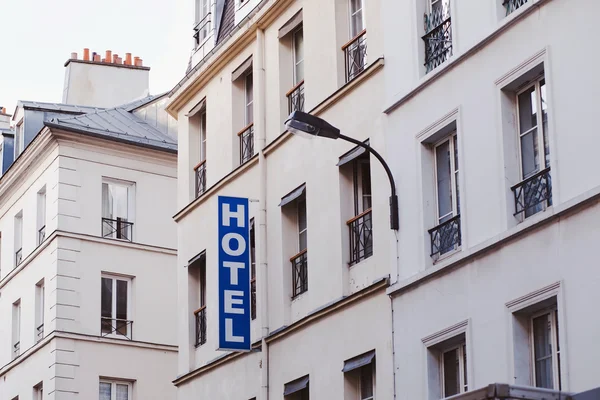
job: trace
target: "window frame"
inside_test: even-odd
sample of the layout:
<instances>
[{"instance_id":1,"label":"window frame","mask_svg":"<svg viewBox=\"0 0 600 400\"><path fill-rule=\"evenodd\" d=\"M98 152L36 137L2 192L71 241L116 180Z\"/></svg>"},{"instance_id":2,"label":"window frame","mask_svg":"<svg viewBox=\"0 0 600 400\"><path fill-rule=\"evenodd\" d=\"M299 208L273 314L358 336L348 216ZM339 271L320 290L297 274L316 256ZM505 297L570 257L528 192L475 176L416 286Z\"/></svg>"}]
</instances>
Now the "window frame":
<instances>
[{"instance_id":1,"label":"window frame","mask_svg":"<svg viewBox=\"0 0 600 400\"><path fill-rule=\"evenodd\" d=\"M100 390L100 384L104 383L105 384L111 384L111 400L117 400L116 394L117 396L116 385L128 386L128 396L127 400L133 400L133 382L122 380L117 380L105 379L101 378L99 381L99 385L98 389Z\"/></svg>"},{"instance_id":2,"label":"window frame","mask_svg":"<svg viewBox=\"0 0 600 400\"><path fill-rule=\"evenodd\" d=\"M364 12L364 0L358 0L360 3L360 8L353 10L353 0L349 0L348 6L349 14L349 22L350 38L353 39L359 36L361 32L363 32L366 28L366 24ZM360 12L361 14L361 25L360 29L354 26L354 16Z\"/></svg>"},{"instance_id":3,"label":"window frame","mask_svg":"<svg viewBox=\"0 0 600 400\"><path fill-rule=\"evenodd\" d=\"M455 130L433 145L434 172L435 192L436 218L436 226L442 224L444 219L448 220L460 214L458 197L459 189L458 184L460 180L459 177L460 169L456 169L456 158L458 158L458 138L457 131ZM438 148L447 142L449 143L450 163L450 173L452 197L451 201L452 209L452 214L447 214L441 217L440 212L438 178L438 167L437 154Z\"/></svg>"},{"instance_id":4,"label":"window frame","mask_svg":"<svg viewBox=\"0 0 600 400\"><path fill-rule=\"evenodd\" d=\"M22 303L20 298L16 301L12 303L12 330L11 347L11 351L12 359L15 359L21 355L20 346L17 354L16 345L21 343L21 336L22 314Z\"/></svg>"},{"instance_id":5,"label":"window frame","mask_svg":"<svg viewBox=\"0 0 600 400\"><path fill-rule=\"evenodd\" d=\"M43 382L44 381L40 382L36 385L33 388L34 393L33 400L43 400Z\"/></svg>"},{"instance_id":6,"label":"window frame","mask_svg":"<svg viewBox=\"0 0 600 400\"><path fill-rule=\"evenodd\" d=\"M253 105L254 101L254 95L253 72L251 68L244 75L244 116L245 126L249 126L250 124L254 122L254 109ZM248 83L251 82L251 84ZM251 110L251 112L248 111Z\"/></svg>"},{"instance_id":7,"label":"window frame","mask_svg":"<svg viewBox=\"0 0 600 400\"><path fill-rule=\"evenodd\" d=\"M111 321L123 321L116 318L117 314L116 307L117 309L117 281L123 281L127 283L127 317L124 321L129 322L133 322L132 307L132 286L133 278L126 276L107 273L101 273L101 285L103 278L110 279L112 280L111 307ZM127 331L125 335L119 334L115 331L110 333L104 334L102 331L102 320L107 317L102 317L102 291L101 289L100 298L100 312L101 316L100 331L102 337L107 337L123 339L133 338L131 324L127 323L125 327Z\"/></svg>"},{"instance_id":8,"label":"window frame","mask_svg":"<svg viewBox=\"0 0 600 400\"><path fill-rule=\"evenodd\" d=\"M536 375L535 339L534 324L534 320L545 315L550 315L551 332L552 360L552 367L553 389L556 390L561 390L562 383L561 381L559 360L561 352L560 348L559 339L558 312L557 304L552 306L531 314L529 317L529 330L531 369L531 381L533 386L537 388Z\"/></svg>"},{"instance_id":9,"label":"window frame","mask_svg":"<svg viewBox=\"0 0 600 400\"><path fill-rule=\"evenodd\" d=\"M461 394L468 391L468 376L465 376L466 369L465 360L467 356L466 344L466 340L458 344L442 348L439 352L440 384L441 385L440 390L442 394L442 398L450 397L445 394L445 381L446 379L445 374L444 355L449 352L454 351L458 351L459 357L458 374L459 372L459 390L457 394Z\"/></svg>"},{"instance_id":10,"label":"window frame","mask_svg":"<svg viewBox=\"0 0 600 400\"><path fill-rule=\"evenodd\" d=\"M101 196L101 229L102 237L105 238L120 240L133 242L135 223L135 213L136 209L135 205L136 191L136 183L134 182L104 176L102 177ZM130 231L130 238L117 238L117 229L109 235L104 235L104 225L103 220L106 219L114 220L104 215L104 207L103 188L104 184L125 187L127 190L127 216L124 222L130 224L131 224Z\"/></svg>"},{"instance_id":11,"label":"window frame","mask_svg":"<svg viewBox=\"0 0 600 400\"><path fill-rule=\"evenodd\" d=\"M18 267L22 262L24 257L23 254L23 210L20 210L14 217L14 268ZM18 263L16 254L21 250L21 259Z\"/></svg>"},{"instance_id":12,"label":"window frame","mask_svg":"<svg viewBox=\"0 0 600 400\"><path fill-rule=\"evenodd\" d=\"M200 148L200 162L206 161L207 151L207 142L206 144L207 138L207 117L206 108L205 108L199 112L199 130L200 138L199 136Z\"/></svg>"},{"instance_id":13,"label":"window frame","mask_svg":"<svg viewBox=\"0 0 600 400\"><path fill-rule=\"evenodd\" d=\"M41 279L36 285L36 289L35 320L34 334L35 339L34 342L36 343L40 341L44 338L44 331L43 329L45 321L44 322L45 314L45 280ZM42 327L42 334L40 338L39 334L39 328Z\"/></svg>"},{"instance_id":14,"label":"window frame","mask_svg":"<svg viewBox=\"0 0 600 400\"><path fill-rule=\"evenodd\" d=\"M297 244L297 248L298 254L303 251L307 250L308 244L308 223L306 195L304 194L296 200L296 216ZM306 225L304 229L301 229L300 220L300 216L301 204L304 204L305 224ZM306 244L305 248L302 248L301 239L302 234L306 234Z\"/></svg>"},{"instance_id":15,"label":"window frame","mask_svg":"<svg viewBox=\"0 0 600 400\"><path fill-rule=\"evenodd\" d=\"M15 144L16 154L17 152L15 159L24 151L24 140L25 142L24 133L24 118L22 118L17 124L15 128Z\"/></svg>"},{"instance_id":16,"label":"window frame","mask_svg":"<svg viewBox=\"0 0 600 400\"><path fill-rule=\"evenodd\" d=\"M374 360L368 364L363 366L359 369L358 378L358 396L360 400L373 400L376 398L375 369L375 364ZM371 387L372 395L369 397L363 397L362 384L363 386L363 370L368 368L371 375Z\"/></svg>"},{"instance_id":17,"label":"window frame","mask_svg":"<svg viewBox=\"0 0 600 400\"><path fill-rule=\"evenodd\" d=\"M38 246L42 244L43 240L45 240L45 231L44 234L44 239L42 240L41 230L46 228L47 222L47 195L46 184L37 192L37 201L36 230L37 232L36 243Z\"/></svg>"},{"instance_id":18,"label":"window frame","mask_svg":"<svg viewBox=\"0 0 600 400\"><path fill-rule=\"evenodd\" d=\"M291 34L292 48L293 75L294 87L295 87L304 81L304 45L303 24L301 23L297 28L293 30ZM297 50L297 43L296 38L299 33L302 33L302 47L303 47L301 60L298 59ZM298 69L299 65L302 69L302 79L298 79Z\"/></svg>"}]
</instances>

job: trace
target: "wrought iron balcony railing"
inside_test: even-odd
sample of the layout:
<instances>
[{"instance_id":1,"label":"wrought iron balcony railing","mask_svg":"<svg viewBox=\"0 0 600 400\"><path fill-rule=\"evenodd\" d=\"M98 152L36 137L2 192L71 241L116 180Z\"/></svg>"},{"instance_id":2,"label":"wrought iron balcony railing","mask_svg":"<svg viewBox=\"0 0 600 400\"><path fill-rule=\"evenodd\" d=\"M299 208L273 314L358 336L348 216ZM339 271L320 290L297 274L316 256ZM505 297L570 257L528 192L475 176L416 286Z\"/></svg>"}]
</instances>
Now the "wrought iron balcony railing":
<instances>
[{"instance_id":1,"label":"wrought iron balcony railing","mask_svg":"<svg viewBox=\"0 0 600 400\"><path fill-rule=\"evenodd\" d=\"M341 48L344 52L346 82L349 82L361 73L365 69L367 60L367 43L366 30L364 30L352 39Z\"/></svg>"},{"instance_id":2,"label":"wrought iron balcony railing","mask_svg":"<svg viewBox=\"0 0 600 400\"><path fill-rule=\"evenodd\" d=\"M304 91L304 80L303 80L292 88L286 95L288 99L288 108L289 114L295 111L304 111L304 102L305 98Z\"/></svg>"},{"instance_id":3,"label":"wrought iron balcony railing","mask_svg":"<svg viewBox=\"0 0 600 400\"><path fill-rule=\"evenodd\" d=\"M203 194L206 190L207 186L206 175L206 159L200 163L194 168L195 186L195 192L196 198Z\"/></svg>"},{"instance_id":4,"label":"wrought iron balcony railing","mask_svg":"<svg viewBox=\"0 0 600 400\"><path fill-rule=\"evenodd\" d=\"M22 248L19 248L15 253L15 267L20 265L22 261L23 257Z\"/></svg>"},{"instance_id":5,"label":"wrought iron balcony railing","mask_svg":"<svg viewBox=\"0 0 600 400\"><path fill-rule=\"evenodd\" d=\"M425 34L422 38L425 46L425 65L427 74L452 56L452 28L450 14L450 2L444 2L442 7L437 8L429 14L424 14L424 26Z\"/></svg>"},{"instance_id":6,"label":"wrought iron balcony railing","mask_svg":"<svg viewBox=\"0 0 600 400\"><path fill-rule=\"evenodd\" d=\"M293 275L292 297L294 298L308 290L308 269L307 254L307 250L303 250L303 251L292 257L290 260L292 264L292 277Z\"/></svg>"},{"instance_id":7,"label":"wrought iron balcony railing","mask_svg":"<svg viewBox=\"0 0 600 400\"><path fill-rule=\"evenodd\" d=\"M19 356L20 354L20 340L13 345L13 358L15 358Z\"/></svg>"},{"instance_id":8,"label":"wrought iron balcony railing","mask_svg":"<svg viewBox=\"0 0 600 400\"><path fill-rule=\"evenodd\" d=\"M513 192L515 201L515 216L524 212L526 217L530 216L538 212L543 210L543 208L552 204L552 192L550 168L546 168L516 185L511 188Z\"/></svg>"},{"instance_id":9,"label":"wrought iron balcony railing","mask_svg":"<svg viewBox=\"0 0 600 400\"><path fill-rule=\"evenodd\" d=\"M503 0L503 6L505 7L507 16L525 4L529 0Z\"/></svg>"},{"instance_id":10,"label":"wrought iron balcony railing","mask_svg":"<svg viewBox=\"0 0 600 400\"><path fill-rule=\"evenodd\" d=\"M207 327L206 310L206 306L202 306L202 307L194 312L195 318L195 346L198 347L206 343L207 339Z\"/></svg>"},{"instance_id":11,"label":"wrought iron balcony railing","mask_svg":"<svg viewBox=\"0 0 600 400\"><path fill-rule=\"evenodd\" d=\"M110 238L124 240L132 242L132 233L133 223L119 217L116 219L102 218L102 234L104 238Z\"/></svg>"},{"instance_id":12,"label":"wrought iron balcony railing","mask_svg":"<svg viewBox=\"0 0 600 400\"><path fill-rule=\"evenodd\" d=\"M429 230L428 230L431 240L431 257L438 257L451 251L458 249L461 245L461 230L460 215L456 215L456 216Z\"/></svg>"},{"instance_id":13,"label":"wrought iron balcony railing","mask_svg":"<svg viewBox=\"0 0 600 400\"><path fill-rule=\"evenodd\" d=\"M44 338L44 324L42 323L41 325L36 328L36 338L38 342Z\"/></svg>"},{"instance_id":14,"label":"wrought iron balcony railing","mask_svg":"<svg viewBox=\"0 0 600 400\"><path fill-rule=\"evenodd\" d=\"M347 221L350 237L350 260L349 264L353 265L373 255L372 219L372 210L370 209Z\"/></svg>"},{"instance_id":15,"label":"wrought iron balcony railing","mask_svg":"<svg viewBox=\"0 0 600 400\"><path fill-rule=\"evenodd\" d=\"M38 231L38 245L40 245L45 240L46 236L46 227L44 224Z\"/></svg>"},{"instance_id":16,"label":"wrought iron balcony railing","mask_svg":"<svg viewBox=\"0 0 600 400\"><path fill-rule=\"evenodd\" d=\"M199 21L194 28L194 35L195 44L196 48L203 44L205 40L209 37L210 33L211 25L211 13L207 13L204 17L200 18L198 14L195 19Z\"/></svg>"},{"instance_id":17,"label":"wrought iron balcony railing","mask_svg":"<svg viewBox=\"0 0 600 400\"><path fill-rule=\"evenodd\" d=\"M254 129L253 122L236 134L239 138L240 142L240 164L243 164L251 159L254 155Z\"/></svg>"},{"instance_id":18,"label":"wrought iron balcony railing","mask_svg":"<svg viewBox=\"0 0 600 400\"><path fill-rule=\"evenodd\" d=\"M102 337L115 336L129 340L132 340L132 329L133 321L126 320L122 319L116 319L104 317L101 317L101 329Z\"/></svg>"}]
</instances>

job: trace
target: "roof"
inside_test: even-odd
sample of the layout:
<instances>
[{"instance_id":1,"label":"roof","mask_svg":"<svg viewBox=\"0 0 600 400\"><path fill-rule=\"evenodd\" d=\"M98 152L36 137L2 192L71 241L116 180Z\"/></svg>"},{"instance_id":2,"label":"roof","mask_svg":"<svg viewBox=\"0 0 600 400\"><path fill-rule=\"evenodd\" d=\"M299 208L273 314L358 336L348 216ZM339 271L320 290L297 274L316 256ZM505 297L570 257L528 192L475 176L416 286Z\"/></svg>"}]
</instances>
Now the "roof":
<instances>
[{"instance_id":1,"label":"roof","mask_svg":"<svg viewBox=\"0 0 600 400\"><path fill-rule=\"evenodd\" d=\"M151 103L167 95L168 92L164 92L164 93L156 95L150 95L141 99L136 100L126 104L120 106L117 108L121 108L129 112L131 112L146 105Z\"/></svg>"},{"instance_id":2,"label":"roof","mask_svg":"<svg viewBox=\"0 0 600 400\"><path fill-rule=\"evenodd\" d=\"M87 114L72 117L60 118L54 118L48 122L46 122L46 126L89 135L117 141L140 145L151 148L173 152L177 152L177 140L165 134L148 124L143 120L121 107L108 109L95 111Z\"/></svg>"},{"instance_id":3,"label":"roof","mask_svg":"<svg viewBox=\"0 0 600 400\"><path fill-rule=\"evenodd\" d=\"M58 103L48 103L32 101L26 101L20 100L17 107L21 107L25 109L34 109L48 111L52 111L68 113L73 113L82 114L91 112L99 110L102 110L102 108L74 105Z\"/></svg>"}]
</instances>

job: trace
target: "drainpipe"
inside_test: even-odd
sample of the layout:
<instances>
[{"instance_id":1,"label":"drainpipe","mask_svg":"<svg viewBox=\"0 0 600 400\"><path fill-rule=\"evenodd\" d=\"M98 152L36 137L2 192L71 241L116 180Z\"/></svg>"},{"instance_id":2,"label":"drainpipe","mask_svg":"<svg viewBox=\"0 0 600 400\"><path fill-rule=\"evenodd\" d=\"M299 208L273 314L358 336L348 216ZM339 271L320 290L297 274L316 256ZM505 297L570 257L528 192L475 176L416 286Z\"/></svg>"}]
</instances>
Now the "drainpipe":
<instances>
[{"instance_id":1,"label":"drainpipe","mask_svg":"<svg viewBox=\"0 0 600 400\"><path fill-rule=\"evenodd\" d=\"M258 28L256 32L256 49L254 57L255 86L257 103L255 101L255 130L257 138L256 144L259 151L259 173L260 177L259 188L259 207L258 226L259 266L257 280L257 291L260 287L259 296L261 329L260 334L262 339L260 367L260 387L259 400L268 400L269 372L269 353L266 339L269 333L268 316L268 275L267 252L267 228L266 224L267 214L266 202L267 192L267 174L266 159L263 151L266 146L266 83L264 63L265 47L264 31Z\"/></svg>"}]
</instances>

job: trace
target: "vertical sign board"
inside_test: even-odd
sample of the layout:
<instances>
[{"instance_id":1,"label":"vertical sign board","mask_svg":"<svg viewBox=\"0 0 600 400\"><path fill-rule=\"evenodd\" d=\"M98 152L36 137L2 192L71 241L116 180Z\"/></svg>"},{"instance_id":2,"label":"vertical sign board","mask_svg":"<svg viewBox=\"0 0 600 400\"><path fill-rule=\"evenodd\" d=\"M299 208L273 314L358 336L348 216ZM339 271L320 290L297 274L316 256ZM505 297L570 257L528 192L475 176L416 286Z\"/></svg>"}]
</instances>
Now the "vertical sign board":
<instances>
[{"instance_id":1,"label":"vertical sign board","mask_svg":"<svg viewBox=\"0 0 600 400\"><path fill-rule=\"evenodd\" d=\"M250 334L250 248L249 232L248 199L218 196L218 209L219 273L219 350L251 351Z\"/></svg>"}]
</instances>

